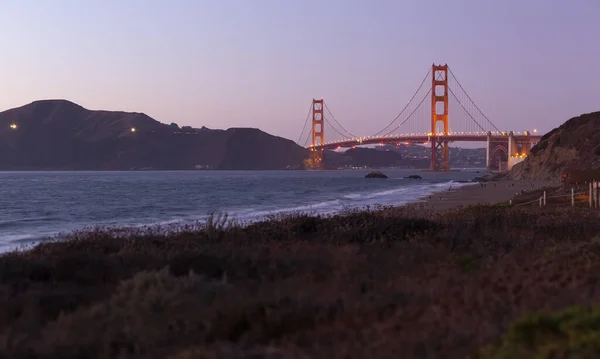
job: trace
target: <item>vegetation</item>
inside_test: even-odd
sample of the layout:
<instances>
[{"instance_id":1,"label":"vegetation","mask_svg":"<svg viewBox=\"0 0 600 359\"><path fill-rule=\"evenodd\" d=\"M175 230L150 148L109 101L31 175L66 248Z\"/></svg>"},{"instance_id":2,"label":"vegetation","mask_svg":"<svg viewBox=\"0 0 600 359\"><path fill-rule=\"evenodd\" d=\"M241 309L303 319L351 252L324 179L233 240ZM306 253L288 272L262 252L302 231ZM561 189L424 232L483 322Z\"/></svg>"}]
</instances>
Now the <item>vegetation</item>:
<instances>
[{"instance_id":1,"label":"vegetation","mask_svg":"<svg viewBox=\"0 0 600 359\"><path fill-rule=\"evenodd\" d=\"M297 214L243 226L222 217L213 217L209 222L187 227L158 227L130 230L93 229L72 234L67 239L0 256L0 358L115 358L318 357L463 358L468 355L484 358L524 357L591 357L598 354L598 309L588 310L599 301L600 265L599 212L581 208L558 207L538 208L495 206L475 206L444 214L432 214L425 207L383 208L328 217Z\"/></svg>"},{"instance_id":2,"label":"vegetation","mask_svg":"<svg viewBox=\"0 0 600 359\"><path fill-rule=\"evenodd\" d=\"M592 309L583 307L571 307L556 313L548 313L527 315L510 326L507 334L503 336L501 344L491 346L481 351L481 358L499 359L520 358L591 358L600 356L600 305Z\"/></svg>"}]
</instances>

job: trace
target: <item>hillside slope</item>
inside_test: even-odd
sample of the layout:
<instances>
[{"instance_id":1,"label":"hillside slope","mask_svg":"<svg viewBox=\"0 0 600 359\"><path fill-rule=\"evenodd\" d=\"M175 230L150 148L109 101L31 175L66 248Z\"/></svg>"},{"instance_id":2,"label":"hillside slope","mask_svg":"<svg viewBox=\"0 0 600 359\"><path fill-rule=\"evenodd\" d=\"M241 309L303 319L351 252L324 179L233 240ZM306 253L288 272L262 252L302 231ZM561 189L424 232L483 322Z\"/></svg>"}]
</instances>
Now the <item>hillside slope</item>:
<instances>
[{"instance_id":1,"label":"hillside slope","mask_svg":"<svg viewBox=\"0 0 600 359\"><path fill-rule=\"evenodd\" d=\"M514 166L510 174L513 179L557 180L565 170L587 170L600 168L600 112L594 112L572 118L559 127L544 135L538 144L532 148L531 153L523 162Z\"/></svg>"},{"instance_id":2,"label":"hillside slope","mask_svg":"<svg viewBox=\"0 0 600 359\"><path fill-rule=\"evenodd\" d=\"M142 113L133 113L110 111L92 111L65 100L43 100L0 113L0 170L70 170L193 169L197 165L217 169L283 169L289 167L301 166L302 162L307 156L307 151L290 140L270 135L256 129L231 129L227 130L191 129L182 130L177 126L163 124ZM11 124L17 124L17 129L10 128Z\"/></svg>"}]
</instances>

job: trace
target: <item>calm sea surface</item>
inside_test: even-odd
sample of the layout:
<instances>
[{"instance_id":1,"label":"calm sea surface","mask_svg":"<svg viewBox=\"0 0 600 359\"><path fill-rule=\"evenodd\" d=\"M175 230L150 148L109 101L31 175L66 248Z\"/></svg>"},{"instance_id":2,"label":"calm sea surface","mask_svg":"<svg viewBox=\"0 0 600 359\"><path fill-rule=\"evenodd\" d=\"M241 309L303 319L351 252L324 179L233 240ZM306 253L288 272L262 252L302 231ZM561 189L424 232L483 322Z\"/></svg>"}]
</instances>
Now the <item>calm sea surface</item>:
<instances>
[{"instance_id":1,"label":"calm sea surface","mask_svg":"<svg viewBox=\"0 0 600 359\"><path fill-rule=\"evenodd\" d=\"M271 214L299 211L306 212L331 213L350 208L359 208L372 204L398 205L414 201L428 193L462 185L451 181L469 180L479 175L472 170L446 173L437 173L401 170L384 170L390 178L385 180L363 178L368 170L348 171L222 171L156 172L0 172L0 251L56 236L61 233L98 225L123 227L180 222L185 223L202 220L211 212L228 214L241 220L256 220ZM419 174L424 180L406 179L410 174Z\"/></svg>"}]
</instances>

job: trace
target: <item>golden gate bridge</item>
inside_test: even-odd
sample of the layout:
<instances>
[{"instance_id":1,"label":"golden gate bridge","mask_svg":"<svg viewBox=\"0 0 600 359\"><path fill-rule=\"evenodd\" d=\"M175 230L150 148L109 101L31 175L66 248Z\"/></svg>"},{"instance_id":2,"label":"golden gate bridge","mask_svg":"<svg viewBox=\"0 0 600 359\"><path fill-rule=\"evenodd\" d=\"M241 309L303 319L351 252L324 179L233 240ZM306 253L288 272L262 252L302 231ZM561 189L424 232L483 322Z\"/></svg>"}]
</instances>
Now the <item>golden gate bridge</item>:
<instances>
[{"instance_id":1,"label":"golden gate bridge","mask_svg":"<svg viewBox=\"0 0 600 359\"><path fill-rule=\"evenodd\" d=\"M515 164L521 161L529 154L532 147L539 142L542 136L528 132L501 131L483 112L474 102L465 90L447 64L443 65L433 64L423 79L420 85L407 104L394 119L379 131L368 136L358 136L346 129L335 117L323 99L313 99L300 136L297 143L310 150L310 158L305 161L306 168L319 169L323 168L323 151L374 144L378 145L408 143L431 144L430 169L436 171L449 171L449 142L486 142L486 168L503 170L510 169ZM325 141L325 127L333 131L335 140ZM431 86L424 86L428 78L431 78Z\"/></svg>"}]
</instances>

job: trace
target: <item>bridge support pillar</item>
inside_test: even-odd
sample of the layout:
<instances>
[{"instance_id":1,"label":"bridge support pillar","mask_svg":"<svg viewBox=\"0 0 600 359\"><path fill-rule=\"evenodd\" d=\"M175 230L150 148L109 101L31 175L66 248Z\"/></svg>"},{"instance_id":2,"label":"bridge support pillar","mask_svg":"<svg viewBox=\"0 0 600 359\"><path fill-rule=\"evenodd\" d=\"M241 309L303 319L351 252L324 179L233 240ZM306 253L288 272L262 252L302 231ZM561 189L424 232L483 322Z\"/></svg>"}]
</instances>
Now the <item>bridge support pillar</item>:
<instances>
[{"instance_id":1,"label":"bridge support pillar","mask_svg":"<svg viewBox=\"0 0 600 359\"><path fill-rule=\"evenodd\" d=\"M318 149L315 147L324 144L324 115L323 117L324 100L322 99L319 100L313 99L312 104L312 138L311 155L310 162L308 166L312 169L323 169L323 153L322 149Z\"/></svg>"},{"instance_id":2,"label":"bridge support pillar","mask_svg":"<svg viewBox=\"0 0 600 359\"><path fill-rule=\"evenodd\" d=\"M520 162L519 157L519 152L518 145L515 139L513 130L512 132L511 130L508 135L508 159L507 168L505 169L509 170L512 169L513 165L519 162Z\"/></svg>"},{"instance_id":3,"label":"bridge support pillar","mask_svg":"<svg viewBox=\"0 0 600 359\"><path fill-rule=\"evenodd\" d=\"M448 142L442 138L444 137L436 136L432 138L431 146L432 144L432 152L431 157L430 170L437 171L444 171L449 170L449 151Z\"/></svg>"},{"instance_id":4,"label":"bridge support pillar","mask_svg":"<svg viewBox=\"0 0 600 359\"><path fill-rule=\"evenodd\" d=\"M431 157L430 170L439 171L449 170L449 156L448 141L443 139L440 135L445 136L449 136L448 109L448 78L447 76L448 68L447 64L443 65L438 65L432 64L432 86L431 90L432 94L431 113L431 139ZM437 127L440 122L443 124L443 132L439 133Z\"/></svg>"},{"instance_id":5,"label":"bridge support pillar","mask_svg":"<svg viewBox=\"0 0 600 359\"><path fill-rule=\"evenodd\" d=\"M492 152L491 154L492 149L491 136L491 132L489 131L487 132L486 147L486 169L489 170L491 169L492 165Z\"/></svg>"},{"instance_id":6,"label":"bridge support pillar","mask_svg":"<svg viewBox=\"0 0 600 359\"><path fill-rule=\"evenodd\" d=\"M532 141L527 141L529 142L524 142L521 146L522 153L526 156L528 156L530 153L532 146L533 146Z\"/></svg>"}]
</instances>

